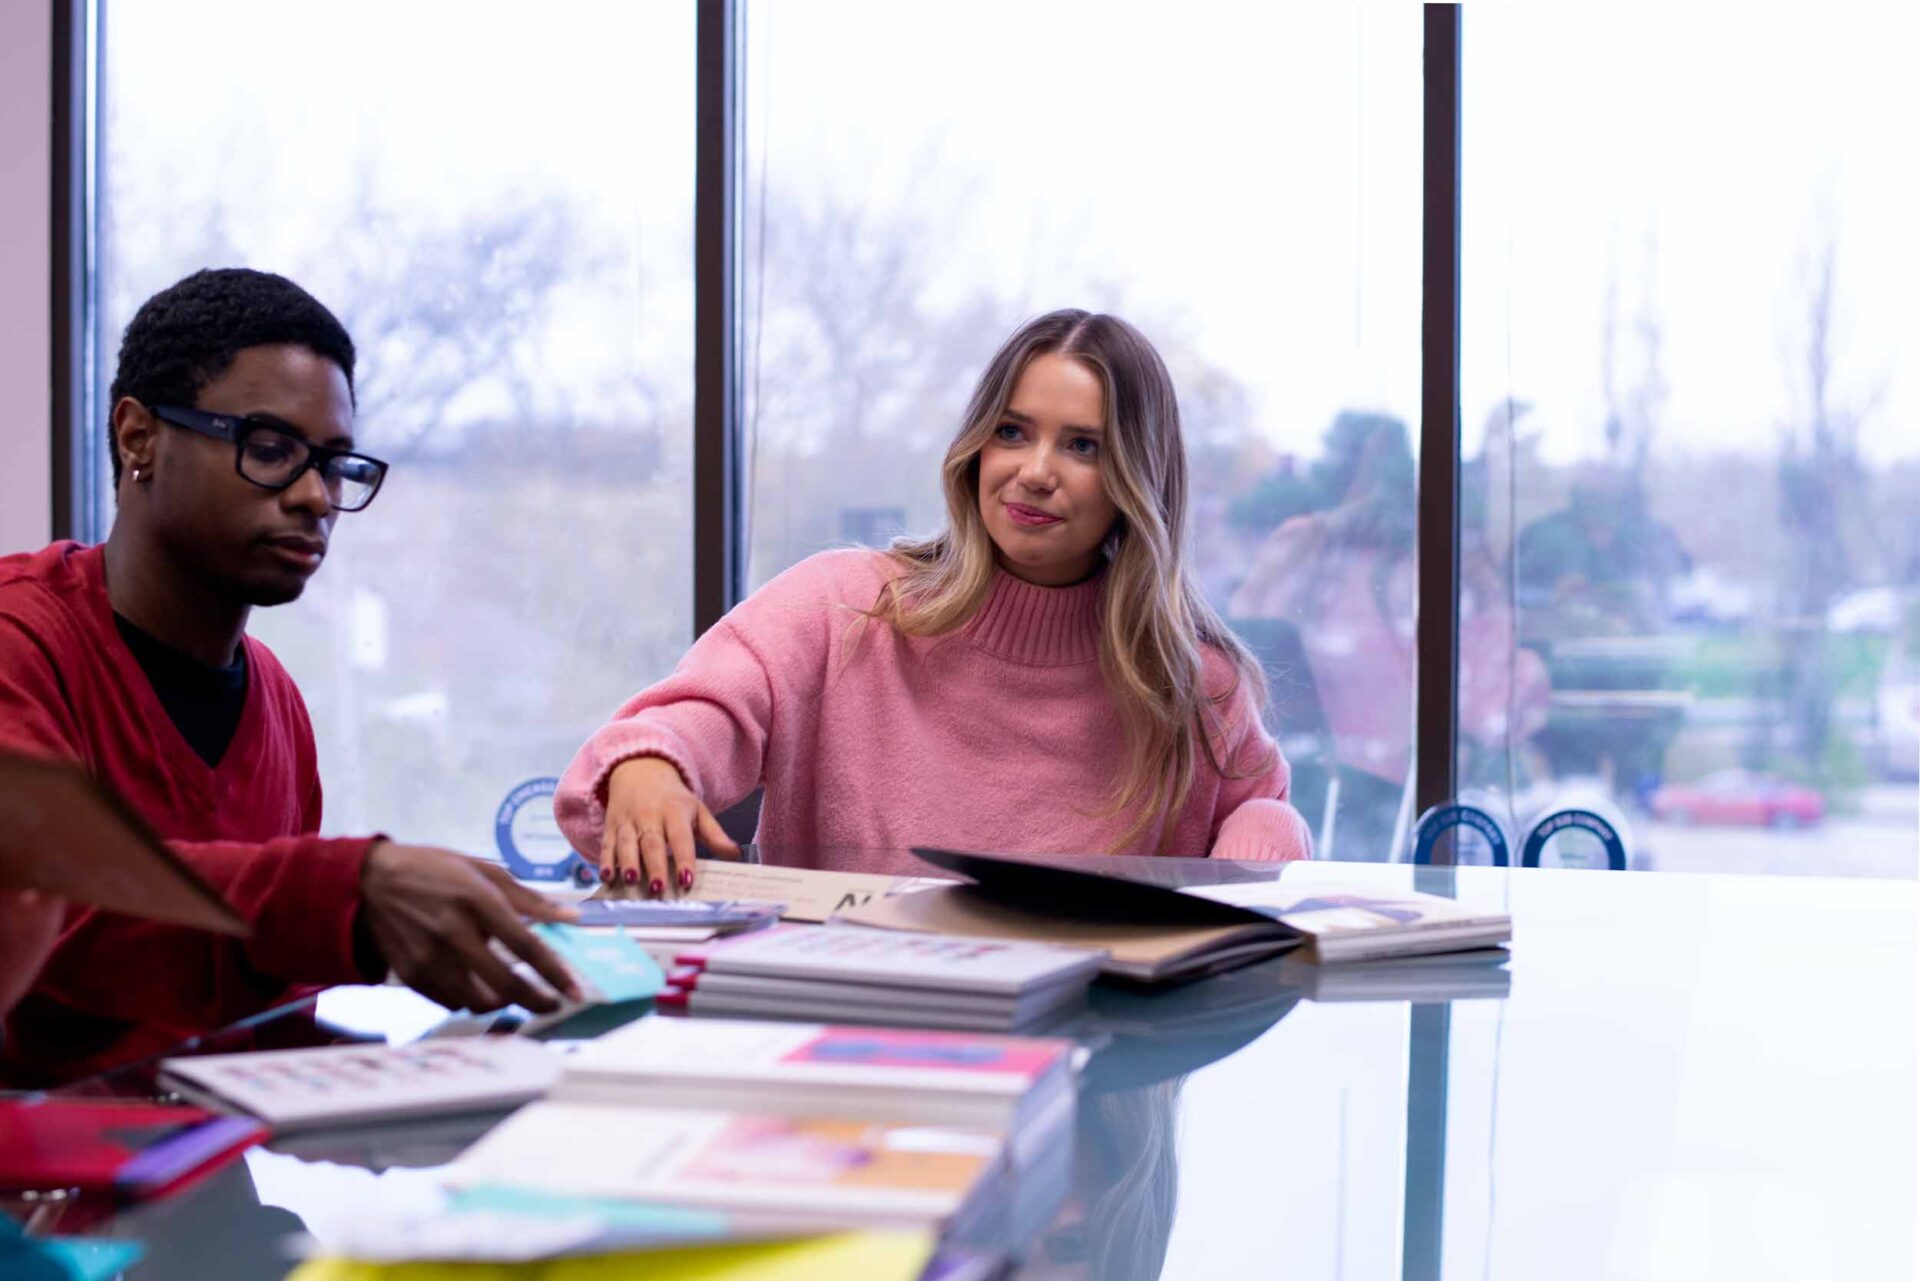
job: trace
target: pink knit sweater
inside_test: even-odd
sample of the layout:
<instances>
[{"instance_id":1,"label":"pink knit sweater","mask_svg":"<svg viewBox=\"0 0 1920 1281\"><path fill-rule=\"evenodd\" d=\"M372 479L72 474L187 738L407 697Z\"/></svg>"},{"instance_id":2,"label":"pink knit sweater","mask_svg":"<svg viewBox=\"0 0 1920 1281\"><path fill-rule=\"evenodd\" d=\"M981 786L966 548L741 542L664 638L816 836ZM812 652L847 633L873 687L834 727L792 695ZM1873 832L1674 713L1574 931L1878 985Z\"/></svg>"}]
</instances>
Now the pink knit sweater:
<instances>
[{"instance_id":1,"label":"pink knit sweater","mask_svg":"<svg viewBox=\"0 0 1920 1281\"><path fill-rule=\"evenodd\" d=\"M671 676L634 697L581 748L560 784L554 808L573 847L592 858L600 848L607 778L618 763L641 755L674 763L694 793L716 813L765 786L757 839L763 844L876 850L928 844L985 851L1051 853L1104 851L1126 831L1128 815L1098 816L1109 789L1124 767L1124 731L1098 664L1101 577L1067 588L1040 588L1001 572L982 611L960 630L938 638L911 638L858 613L873 606L890 570L884 555L849 549L815 555L786 571L732 611L694 645ZM1251 693L1242 688L1224 705L1229 767L1225 777L1201 760L1191 793L1175 818L1168 853L1268 860L1306 857L1310 846L1306 825L1287 801L1290 769L1263 728ZM1205 667L1210 689L1228 689L1234 673L1224 655L1209 651ZM1160 847L1164 818L1127 847L1126 853L1153 853Z\"/></svg>"}]
</instances>

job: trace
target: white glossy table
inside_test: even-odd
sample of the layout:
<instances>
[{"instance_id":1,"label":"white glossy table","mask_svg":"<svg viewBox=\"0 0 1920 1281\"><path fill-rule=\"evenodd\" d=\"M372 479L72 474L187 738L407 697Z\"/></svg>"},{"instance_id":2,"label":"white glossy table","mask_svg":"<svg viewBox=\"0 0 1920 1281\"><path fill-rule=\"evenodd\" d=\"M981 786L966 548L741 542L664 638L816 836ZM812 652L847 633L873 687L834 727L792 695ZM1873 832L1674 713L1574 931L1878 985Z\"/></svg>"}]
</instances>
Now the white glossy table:
<instances>
[{"instance_id":1,"label":"white glossy table","mask_svg":"<svg viewBox=\"0 0 1920 1281\"><path fill-rule=\"evenodd\" d=\"M1080 1106L1073 1189L1045 1228L1020 1243L1019 1278L1446 1278L1457 1281L1605 1278L1913 1278L1916 1269L1916 884L1904 882L1473 868L1420 874L1422 888L1450 888L1464 900L1505 904L1517 934L1505 980L1480 975L1451 1000L1339 999L1329 972L1271 963L1151 999L1106 993L1087 1037L1097 1046ZM470 1123L278 1145L171 1201L120 1215L116 1229L147 1240L152 1253L130 1278L275 1277L290 1267L278 1240L303 1225L319 1237L374 1198L403 1206L476 1129ZM1274 877L1380 886L1413 884L1414 868L1321 863L1238 867L1155 860L1154 874L1199 880ZM323 1011L374 1029L416 1033L423 1020L417 997L361 989L323 996Z\"/></svg>"}]
</instances>

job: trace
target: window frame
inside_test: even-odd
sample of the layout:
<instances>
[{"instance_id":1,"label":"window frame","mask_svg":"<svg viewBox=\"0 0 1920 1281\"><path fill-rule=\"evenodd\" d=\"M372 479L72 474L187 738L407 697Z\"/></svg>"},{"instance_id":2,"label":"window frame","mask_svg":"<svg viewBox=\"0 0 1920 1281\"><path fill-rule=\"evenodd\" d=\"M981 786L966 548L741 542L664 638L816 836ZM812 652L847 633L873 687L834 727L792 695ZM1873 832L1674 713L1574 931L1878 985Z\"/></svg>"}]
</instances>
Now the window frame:
<instances>
[{"instance_id":1,"label":"window frame","mask_svg":"<svg viewBox=\"0 0 1920 1281\"><path fill-rule=\"evenodd\" d=\"M1424 4L1421 394L1417 556L1415 794L1418 810L1443 801L1453 794L1457 697L1460 429L1460 286L1461 8L1450 4ZM744 597L746 586L742 315L745 116L745 0L696 0L693 501L693 631L697 638ZM104 6L109 0L55 0L52 104L51 367L52 494L55 537L104 539L112 514L99 485L105 404L97 263ZM1410 1007L1402 1277L1410 1280L1440 1277L1444 1211L1449 1008L1444 1005ZM1421 890L1452 894L1452 869L1417 868Z\"/></svg>"},{"instance_id":2,"label":"window frame","mask_svg":"<svg viewBox=\"0 0 1920 1281\"><path fill-rule=\"evenodd\" d=\"M100 127L101 0L55 0L51 7L52 28L50 221L49 270L51 536L99 541L111 520L101 511L96 477L103 443L89 425L105 419L97 389L98 356L96 255L97 205L96 161Z\"/></svg>"},{"instance_id":3,"label":"window frame","mask_svg":"<svg viewBox=\"0 0 1920 1281\"><path fill-rule=\"evenodd\" d=\"M745 0L697 0L694 269L693 635L701 635L746 595L742 313L744 164ZM1422 346L1416 667L1416 810L1423 810L1453 795L1457 692L1460 287L1460 10L1456 5L1426 4L1424 10ZM104 0L55 0L54 37L51 286L52 509L55 537L104 539L112 513L97 483L105 435L93 429L108 413L100 354L97 255L99 216L98 157Z\"/></svg>"},{"instance_id":4,"label":"window frame","mask_svg":"<svg viewBox=\"0 0 1920 1281\"><path fill-rule=\"evenodd\" d=\"M697 639L744 597L746 578L743 423L744 369L741 339L745 115L741 108L745 79L745 0L699 0L696 37L695 292L693 630Z\"/></svg>"}]
</instances>

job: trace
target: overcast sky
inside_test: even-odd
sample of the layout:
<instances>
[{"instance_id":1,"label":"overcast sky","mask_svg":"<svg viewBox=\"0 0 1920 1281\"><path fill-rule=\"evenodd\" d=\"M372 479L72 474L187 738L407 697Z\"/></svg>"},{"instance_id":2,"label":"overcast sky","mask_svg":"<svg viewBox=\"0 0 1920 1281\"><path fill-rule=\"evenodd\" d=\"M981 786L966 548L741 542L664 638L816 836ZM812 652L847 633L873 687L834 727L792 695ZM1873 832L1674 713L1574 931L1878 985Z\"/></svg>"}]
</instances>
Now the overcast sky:
<instances>
[{"instance_id":1,"label":"overcast sky","mask_svg":"<svg viewBox=\"0 0 1920 1281\"><path fill-rule=\"evenodd\" d=\"M1284 447L1310 450L1333 411L1352 404L1417 415L1421 22L1417 5L1025 4L910 5L783 0L753 7L749 112L755 138L748 174L792 193L953 211L939 255L948 283L983 279L1035 309L1080 301L1095 283L1118 283L1144 323L1196 347L1251 388L1259 428ZM1823 225L1838 233L1843 388L1879 391L1866 444L1875 458L1920 455L1912 377L1900 366L1915 325L1911 122L1919 117L1905 61L1920 35L1912 9L1843 2L1812 9L1709 5L1510 8L1478 0L1466 12L1465 419L1471 449L1487 409L1508 393L1530 401L1553 457L1591 453L1602 421L1600 335L1610 277L1627 318L1648 298L1662 328L1667 400L1662 445L1768 450L1791 402L1782 362L1795 318L1796 262ZM371 156L386 199L442 222L511 197L548 190L619 234L644 285L624 317L585 297L557 325L552 364L584 378L639 364L685 367L692 142L693 6L685 3L340 3L318 8L197 0L119 0L108 9L112 87L126 132L180 152L167 167L185 192L218 182L236 207L235 224L264 255L310 260L317 223L339 222L355 163Z\"/></svg>"}]
</instances>

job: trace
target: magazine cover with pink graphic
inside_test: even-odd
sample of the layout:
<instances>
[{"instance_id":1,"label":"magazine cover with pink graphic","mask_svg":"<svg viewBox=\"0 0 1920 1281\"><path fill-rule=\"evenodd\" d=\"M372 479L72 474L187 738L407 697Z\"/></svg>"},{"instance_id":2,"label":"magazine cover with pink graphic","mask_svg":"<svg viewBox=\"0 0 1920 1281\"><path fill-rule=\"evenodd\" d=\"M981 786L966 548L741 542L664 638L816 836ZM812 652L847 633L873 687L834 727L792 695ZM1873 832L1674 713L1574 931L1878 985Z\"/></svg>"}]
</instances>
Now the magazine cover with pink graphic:
<instances>
[{"instance_id":1,"label":"magazine cover with pink graphic","mask_svg":"<svg viewBox=\"0 0 1920 1281\"><path fill-rule=\"evenodd\" d=\"M957 1214L1000 1169L1005 1144L991 1132L868 1119L585 1104L553 1100L526 1106L468 1148L441 1175L447 1187L511 1189L579 1197L606 1197L781 1217L822 1226L875 1226L942 1222Z\"/></svg>"},{"instance_id":2,"label":"magazine cover with pink graphic","mask_svg":"<svg viewBox=\"0 0 1920 1281\"><path fill-rule=\"evenodd\" d=\"M567 1064L568 1079L687 1080L711 1087L721 1082L751 1082L758 1085L815 1084L1018 1095L1068 1062L1073 1048L1070 1040L940 1031L717 1019L670 1019L653 1016L616 1029L581 1049Z\"/></svg>"},{"instance_id":3,"label":"magazine cover with pink graphic","mask_svg":"<svg viewBox=\"0 0 1920 1281\"><path fill-rule=\"evenodd\" d=\"M828 1185L850 1188L913 1190L962 1197L997 1156L999 1144L986 1137L955 1131L901 1126L871 1121L741 1115L730 1120L679 1170L679 1177L693 1183Z\"/></svg>"},{"instance_id":4,"label":"magazine cover with pink graphic","mask_svg":"<svg viewBox=\"0 0 1920 1281\"><path fill-rule=\"evenodd\" d=\"M551 1098L577 1101L883 1119L1016 1133L1072 1095L1075 1045L1064 1039L812 1024L653 1016L609 1032L569 1057Z\"/></svg>"},{"instance_id":5,"label":"magazine cover with pink graphic","mask_svg":"<svg viewBox=\"0 0 1920 1281\"><path fill-rule=\"evenodd\" d=\"M1005 1037L934 1031L851 1027L823 1028L783 1056L780 1063L968 1072L1019 1077L1030 1083L1054 1068L1070 1047L1069 1043L1052 1039Z\"/></svg>"}]
</instances>

